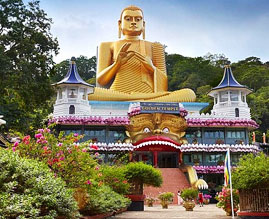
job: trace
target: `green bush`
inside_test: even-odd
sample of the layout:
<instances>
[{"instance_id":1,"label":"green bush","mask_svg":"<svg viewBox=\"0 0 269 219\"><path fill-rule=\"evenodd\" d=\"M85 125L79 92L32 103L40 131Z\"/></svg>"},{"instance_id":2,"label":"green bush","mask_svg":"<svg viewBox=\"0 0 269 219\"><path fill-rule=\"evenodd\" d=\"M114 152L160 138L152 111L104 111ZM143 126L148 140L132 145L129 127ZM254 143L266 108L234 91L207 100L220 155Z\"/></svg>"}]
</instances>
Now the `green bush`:
<instances>
[{"instance_id":1,"label":"green bush","mask_svg":"<svg viewBox=\"0 0 269 219\"><path fill-rule=\"evenodd\" d=\"M116 192L120 194L127 194L130 186L126 179L124 169L124 167L120 166L113 166L103 165L100 170L99 179L100 180L104 182L104 184L109 186Z\"/></svg>"},{"instance_id":2,"label":"green bush","mask_svg":"<svg viewBox=\"0 0 269 219\"><path fill-rule=\"evenodd\" d=\"M256 156L252 154L248 154L241 157L237 167L233 172L232 175L233 187L237 189L246 189L265 188L269 188L269 157L262 153L261 153Z\"/></svg>"},{"instance_id":3,"label":"green bush","mask_svg":"<svg viewBox=\"0 0 269 219\"><path fill-rule=\"evenodd\" d=\"M173 201L174 193L170 192L165 192L160 194L159 194L158 198L163 202L168 202L166 201L171 202Z\"/></svg>"},{"instance_id":4,"label":"green bush","mask_svg":"<svg viewBox=\"0 0 269 219\"><path fill-rule=\"evenodd\" d=\"M59 215L68 218L75 218L79 217L76 203L72 196L73 192L65 187L65 182L59 178L56 178L47 165L37 161L19 157L18 155L9 150L3 149L0 148L0 215L4 218L50 218L52 219Z\"/></svg>"},{"instance_id":5,"label":"green bush","mask_svg":"<svg viewBox=\"0 0 269 219\"><path fill-rule=\"evenodd\" d=\"M163 181L162 178L161 172L153 167L142 162L138 162L134 163L128 163L125 168L125 175L129 182L132 183L136 183L140 184L140 183L156 187L160 187Z\"/></svg>"},{"instance_id":6,"label":"green bush","mask_svg":"<svg viewBox=\"0 0 269 219\"><path fill-rule=\"evenodd\" d=\"M111 212L117 211L117 210L128 207L131 202L130 200L115 192L109 187L104 185L102 185L96 190L91 192L90 195L90 200L89 204L85 210L86 211L85 213L89 215L100 214L100 213Z\"/></svg>"},{"instance_id":7,"label":"green bush","mask_svg":"<svg viewBox=\"0 0 269 219\"><path fill-rule=\"evenodd\" d=\"M190 188L186 188L188 189L184 189L181 194L181 198L185 201L193 200L197 198L198 194L198 190L196 189Z\"/></svg>"}]
</instances>

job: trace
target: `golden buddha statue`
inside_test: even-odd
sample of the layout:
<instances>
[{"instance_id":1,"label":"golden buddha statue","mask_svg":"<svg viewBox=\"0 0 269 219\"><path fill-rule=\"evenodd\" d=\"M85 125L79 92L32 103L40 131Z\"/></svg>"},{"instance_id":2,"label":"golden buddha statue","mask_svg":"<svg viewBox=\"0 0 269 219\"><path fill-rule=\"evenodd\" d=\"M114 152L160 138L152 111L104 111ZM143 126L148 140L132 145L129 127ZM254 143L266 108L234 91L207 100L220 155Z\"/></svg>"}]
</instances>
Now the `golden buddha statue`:
<instances>
[{"instance_id":1,"label":"golden buddha statue","mask_svg":"<svg viewBox=\"0 0 269 219\"><path fill-rule=\"evenodd\" d=\"M143 16L143 11L139 8L135 6L129 6L122 11L118 24L119 30L119 39L123 35L124 39L113 42L102 42L99 48L97 67L97 86L95 89L94 93L89 95L89 100L112 101L138 101L161 102L190 102L195 101L195 93L190 89L184 89L172 92L167 92L167 78L165 61L164 48L160 43L154 43L145 41L145 22ZM139 39L141 34L143 35L143 40Z\"/></svg>"}]
</instances>

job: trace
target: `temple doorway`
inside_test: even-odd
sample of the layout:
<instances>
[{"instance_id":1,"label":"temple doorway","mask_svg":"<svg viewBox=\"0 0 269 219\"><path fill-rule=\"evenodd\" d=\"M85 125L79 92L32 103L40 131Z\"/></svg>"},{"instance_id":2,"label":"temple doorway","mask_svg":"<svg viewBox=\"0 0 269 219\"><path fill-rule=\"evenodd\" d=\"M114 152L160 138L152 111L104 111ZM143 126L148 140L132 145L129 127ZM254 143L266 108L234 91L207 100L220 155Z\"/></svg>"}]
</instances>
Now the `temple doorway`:
<instances>
[{"instance_id":1,"label":"temple doorway","mask_svg":"<svg viewBox=\"0 0 269 219\"><path fill-rule=\"evenodd\" d=\"M158 155L158 167L161 168L177 168L178 166L178 152L159 152Z\"/></svg>"}]
</instances>

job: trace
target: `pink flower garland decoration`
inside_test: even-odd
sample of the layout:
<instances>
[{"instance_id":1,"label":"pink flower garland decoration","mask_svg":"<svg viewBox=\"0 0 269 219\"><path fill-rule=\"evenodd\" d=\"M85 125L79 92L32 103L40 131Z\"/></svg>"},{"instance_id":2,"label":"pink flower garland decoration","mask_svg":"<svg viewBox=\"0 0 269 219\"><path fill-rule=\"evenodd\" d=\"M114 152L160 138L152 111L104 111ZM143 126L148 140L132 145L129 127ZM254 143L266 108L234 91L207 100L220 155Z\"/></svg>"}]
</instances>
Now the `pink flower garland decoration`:
<instances>
[{"instance_id":1,"label":"pink flower garland decoration","mask_svg":"<svg viewBox=\"0 0 269 219\"><path fill-rule=\"evenodd\" d=\"M130 122L128 117L114 117L104 118L100 116L81 117L70 116L66 116L64 117L60 117L54 118L49 120L49 124L55 123L58 124L63 124L82 125L105 125L126 125Z\"/></svg>"},{"instance_id":2,"label":"pink flower garland decoration","mask_svg":"<svg viewBox=\"0 0 269 219\"><path fill-rule=\"evenodd\" d=\"M221 166L217 165L219 166L193 166L194 170L195 169L197 173L204 173L202 174L209 173L224 173L224 166Z\"/></svg>"},{"instance_id":3,"label":"pink flower garland decoration","mask_svg":"<svg viewBox=\"0 0 269 219\"><path fill-rule=\"evenodd\" d=\"M193 127L212 127L217 126L217 127L221 126L228 127L248 127L257 128L259 127L257 123L253 120L249 119L224 119L218 118L208 119L192 118L188 118L187 120L188 126Z\"/></svg>"}]
</instances>

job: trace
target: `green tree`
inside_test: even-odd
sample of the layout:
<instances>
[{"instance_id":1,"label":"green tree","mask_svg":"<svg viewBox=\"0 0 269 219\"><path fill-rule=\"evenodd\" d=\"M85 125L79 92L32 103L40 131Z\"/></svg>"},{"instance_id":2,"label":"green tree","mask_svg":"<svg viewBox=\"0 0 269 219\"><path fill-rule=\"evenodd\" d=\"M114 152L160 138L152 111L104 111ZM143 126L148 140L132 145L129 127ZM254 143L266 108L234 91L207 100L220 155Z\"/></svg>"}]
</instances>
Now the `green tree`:
<instances>
[{"instance_id":1,"label":"green tree","mask_svg":"<svg viewBox=\"0 0 269 219\"><path fill-rule=\"evenodd\" d=\"M50 29L52 21L40 7L39 2L35 0L31 1L26 5L22 0L2 0L0 3L0 62L1 66L0 71L0 114L3 114L7 123L7 128L10 128L21 131L26 132L33 129L36 124L41 122L44 117L48 115L51 110L48 102L54 93L51 83L50 78L53 74L53 55L58 53L58 41L50 34Z\"/></svg>"},{"instance_id":2,"label":"green tree","mask_svg":"<svg viewBox=\"0 0 269 219\"><path fill-rule=\"evenodd\" d=\"M191 88L196 92L198 87L206 85L216 86L221 79L223 71L221 67L212 65L211 61L202 57L190 58L192 57L185 57L173 55L172 62L173 65L168 66L169 74L169 89L171 91L183 88Z\"/></svg>"},{"instance_id":3,"label":"green tree","mask_svg":"<svg viewBox=\"0 0 269 219\"><path fill-rule=\"evenodd\" d=\"M266 133L268 129L269 125L269 111L268 113L269 105L269 86L265 86L267 87L262 87L255 92L254 92L249 95L248 96L247 101L248 99L249 106L251 109L251 115L254 120L259 123L260 126L258 131L256 132L256 136L257 140L261 142L262 140L262 133Z\"/></svg>"},{"instance_id":4,"label":"green tree","mask_svg":"<svg viewBox=\"0 0 269 219\"><path fill-rule=\"evenodd\" d=\"M201 102L205 102L209 103L209 106L202 110L204 111L201 112L206 113L210 113L210 112L213 107L214 102L213 98L208 95L208 93L211 89L211 86L209 85L203 85L205 86L198 87L197 90L196 94L197 96L197 100L195 101Z\"/></svg>"},{"instance_id":5,"label":"green tree","mask_svg":"<svg viewBox=\"0 0 269 219\"><path fill-rule=\"evenodd\" d=\"M209 60L211 65L222 68L228 63L229 63L228 57L227 59L224 54L213 54L209 53L207 54L203 57L205 60Z\"/></svg>"},{"instance_id":6,"label":"green tree","mask_svg":"<svg viewBox=\"0 0 269 219\"><path fill-rule=\"evenodd\" d=\"M239 161L237 168L232 172L233 184L234 188L239 189L248 189L265 188L269 188L269 157L262 153L261 153L256 156L252 154L248 154L243 156Z\"/></svg>"},{"instance_id":7,"label":"green tree","mask_svg":"<svg viewBox=\"0 0 269 219\"><path fill-rule=\"evenodd\" d=\"M166 67L168 79L168 81L169 85L173 74L173 70L176 63L184 59L185 57L181 55L177 54L169 54L165 53ZM170 88L171 86L172 85L168 86L168 89L171 90Z\"/></svg>"},{"instance_id":8,"label":"green tree","mask_svg":"<svg viewBox=\"0 0 269 219\"><path fill-rule=\"evenodd\" d=\"M244 60L240 61L237 63L232 64L232 67L233 73L236 79L242 84L247 86L255 91L256 91L260 88L265 86L269 86L269 68L267 65L262 63L259 58L255 57L249 57Z\"/></svg>"}]
</instances>

